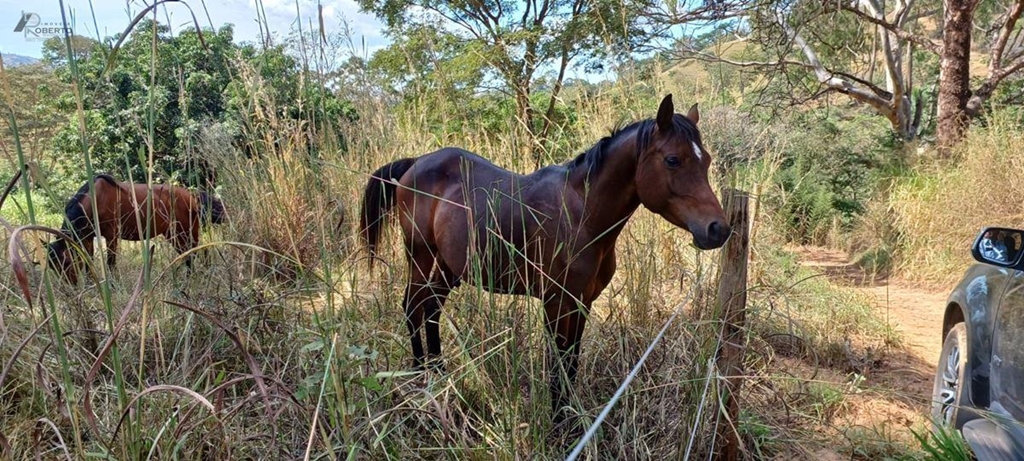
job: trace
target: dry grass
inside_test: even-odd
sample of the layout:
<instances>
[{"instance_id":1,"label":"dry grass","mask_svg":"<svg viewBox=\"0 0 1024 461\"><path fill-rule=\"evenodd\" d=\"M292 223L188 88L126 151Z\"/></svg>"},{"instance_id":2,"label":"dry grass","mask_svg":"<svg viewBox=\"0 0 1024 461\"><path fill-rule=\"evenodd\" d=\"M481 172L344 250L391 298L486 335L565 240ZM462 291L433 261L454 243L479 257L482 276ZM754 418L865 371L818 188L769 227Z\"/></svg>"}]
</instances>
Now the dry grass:
<instances>
[{"instance_id":1,"label":"dry grass","mask_svg":"<svg viewBox=\"0 0 1024 461\"><path fill-rule=\"evenodd\" d=\"M889 205L893 237L897 239L899 251L899 272L909 278L946 285L957 280L971 260L969 248L979 231L986 226L1019 227L1024 214L1024 203L1020 199L1024 189L1024 133L1019 128L1020 122L1002 114L989 120L989 125L970 130L964 143L959 146L952 161L921 166L914 175L900 181L894 188Z\"/></svg>"},{"instance_id":2,"label":"dry grass","mask_svg":"<svg viewBox=\"0 0 1024 461\"><path fill-rule=\"evenodd\" d=\"M230 222L202 235L210 250L192 275L176 269L174 255L159 241L150 277L146 279L140 244L123 245L120 265L102 283L63 288L46 274L33 274L34 308L10 288L1 292L3 326L0 357L13 359L0 389L3 455L22 460L39 451L44 456L147 458L555 459L572 440L551 432L541 310L536 299L493 295L468 285L455 293L444 308L441 329L447 373L412 374L401 300L405 274L397 232L391 230L382 255L390 263L370 272L355 249L353 224L339 224L338 209L355 211L367 172L386 162L452 144L475 150L503 166L525 173L532 167L517 154L520 140L513 134L494 133L468 122L460 132L432 133L423 128L416 108L397 113L370 96L355 102L363 119L341 130L351 150L342 152L327 137L310 139L307 126L274 119L276 102L259 95L260 81L240 65L239 72L253 97L249 125L257 156L239 153L215 125L203 133L200 153L218 168ZM718 345L718 325L712 315L717 254L696 252L685 233L641 209L619 239L619 271L598 302L588 325L574 401L581 425L592 421L691 286L696 294L684 317L673 326L585 453L588 459L631 459L705 458L713 446L716 371L709 361ZM849 385L812 379L790 364L842 367L853 351L842 347L851 340L872 346L889 340L889 334L863 302L798 268L769 224L756 227L751 273L749 375L739 424L748 458L806 458L825 449L856 454L859 442L839 443L821 434L844 414ZM629 92L632 82L624 82L604 93L570 101L580 116L580 152L620 122L654 115L652 95L672 85L653 84L651 94ZM770 167L728 180L759 190L775 171ZM725 144L728 129L708 130L708 145ZM0 278L11 280L10 264L0 266ZM696 95L676 93L677 102L697 100ZM863 458L894 448L891 443Z\"/></svg>"}]
</instances>

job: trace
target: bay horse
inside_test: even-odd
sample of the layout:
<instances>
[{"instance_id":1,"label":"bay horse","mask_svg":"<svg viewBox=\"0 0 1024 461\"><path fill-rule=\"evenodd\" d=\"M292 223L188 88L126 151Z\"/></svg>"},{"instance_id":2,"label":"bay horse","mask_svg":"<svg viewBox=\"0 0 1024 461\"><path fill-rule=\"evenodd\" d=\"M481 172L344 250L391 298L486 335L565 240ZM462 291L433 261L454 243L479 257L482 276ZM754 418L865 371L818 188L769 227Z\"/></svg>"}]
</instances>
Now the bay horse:
<instances>
[{"instance_id":1,"label":"bay horse","mask_svg":"<svg viewBox=\"0 0 1024 461\"><path fill-rule=\"evenodd\" d=\"M107 265L115 266L119 239L137 241L160 235L166 237L180 254L198 245L201 223L221 224L224 220L225 212L222 201L204 192L194 193L187 189L169 185L152 185L121 182L106 174L98 174L91 182L95 201L90 194L90 183L86 182L67 202L62 232L81 246L87 256L93 254L93 237L100 236L107 240ZM47 244L47 258L50 265L57 268L71 284L77 283L78 265L73 250L63 238ZM95 225L93 207L95 202L98 219L98 229ZM186 267L192 268L192 258L187 258Z\"/></svg>"},{"instance_id":2,"label":"bay horse","mask_svg":"<svg viewBox=\"0 0 1024 461\"><path fill-rule=\"evenodd\" d=\"M686 115L676 114L670 94L662 100L655 118L636 122L612 133L567 164L547 166L525 176L510 172L473 153L457 148L446 148L415 158L401 159L381 167L371 175L362 199L361 233L373 261L387 213L396 206L407 255L409 278L403 301L416 366L433 365L441 353L439 330L440 310L451 290L464 280L477 281L489 292L533 296L543 301L547 333L552 336L568 384L554 371L549 387L556 424L563 421L567 387L576 379L582 334L592 304L609 283L616 269L615 242L626 222L641 204L690 234L697 249L720 248L732 233L721 206L707 179L711 158L703 146L698 128L699 112L695 103ZM424 355L420 332L425 320L427 351Z\"/></svg>"}]
</instances>

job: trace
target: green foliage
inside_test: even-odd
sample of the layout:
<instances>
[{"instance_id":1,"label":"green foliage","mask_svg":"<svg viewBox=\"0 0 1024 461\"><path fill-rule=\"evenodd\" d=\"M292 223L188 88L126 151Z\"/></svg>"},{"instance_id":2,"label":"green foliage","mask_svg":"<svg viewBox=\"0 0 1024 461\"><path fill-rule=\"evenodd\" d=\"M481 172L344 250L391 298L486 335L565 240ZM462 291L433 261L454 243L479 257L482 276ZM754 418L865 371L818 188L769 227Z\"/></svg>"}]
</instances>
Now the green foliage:
<instances>
[{"instance_id":1,"label":"green foliage","mask_svg":"<svg viewBox=\"0 0 1024 461\"><path fill-rule=\"evenodd\" d=\"M973 459L972 453L970 448L959 431L944 425L936 427L935 431L923 431L919 432L913 429L910 430L919 443L922 449L927 455L926 459L932 461L960 461Z\"/></svg>"},{"instance_id":2,"label":"green foliage","mask_svg":"<svg viewBox=\"0 0 1024 461\"><path fill-rule=\"evenodd\" d=\"M738 431L744 439L751 442L751 451L757 458L762 459L770 458L770 455L778 451L782 443L774 433L771 425L766 422L758 415L741 408L740 413Z\"/></svg>"},{"instance_id":3,"label":"green foliage","mask_svg":"<svg viewBox=\"0 0 1024 461\"><path fill-rule=\"evenodd\" d=\"M385 91L400 89L403 100L436 107L434 123L451 124L451 119L472 120L455 114L480 114L461 103L483 93L489 98L495 93L510 95L514 103L516 122L510 125L528 136L527 150L535 152L535 145L549 149L548 141L567 119L558 114L558 98L565 79L565 70L570 64L594 71L602 70L617 58L624 57L657 34L658 29L646 27L641 14L653 4L648 0L572 2L556 1L540 5L503 0L468 2L436 0L360 0L360 5L383 20L393 41L389 48L377 53L369 67L383 78ZM436 105L435 101L452 101ZM542 88L546 81L550 88Z\"/></svg>"},{"instance_id":4,"label":"green foliage","mask_svg":"<svg viewBox=\"0 0 1024 461\"><path fill-rule=\"evenodd\" d=\"M448 97L469 97L484 82L485 60L477 47L477 43L464 43L456 36L444 31L442 25L429 23L409 26L400 34L391 34L392 45L374 54L369 63L370 69L385 91L406 99L429 94L438 99Z\"/></svg>"},{"instance_id":5,"label":"green foliage","mask_svg":"<svg viewBox=\"0 0 1024 461\"><path fill-rule=\"evenodd\" d=\"M876 119L854 117L846 120L833 116L816 118L812 112L804 116L798 116L792 123L796 126L783 153L783 162L777 180L778 194L768 199L787 227L792 240L803 243L823 243L832 231L850 231L866 208L866 203L876 194L878 182L885 178L891 165L899 163L899 156L892 154L890 131Z\"/></svg>"},{"instance_id":6,"label":"green foliage","mask_svg":"<svg viewBox=\"0 0 1024 461\"><path fill-rule=\"evenodd\" d=\"M200 36L194 29L172 34L167 26L146 20L139 24L112 60L108 45L77 36L71 41L79 67L86 141L98 170L113 172L121 177L145 178L152 153L153 172L170 180L190 184L202 184L211 174L205 161L196 153L201 127L220 122L232 127L236 142L244 147L256 132L251 122L266 116L311 123L320 129L355 120L355 108L322 85L302 81L305 77L296 59L286 54L284 45L263 49L234 43L232 25L226 25L215 31L208 29ZM55 98L54 107L72 118L54 136L53 149L68 158L79 158L82 144L79 117L73 93L66 91ZM237 62L249 62L259 72L263 85L254 90L266 93L276 103L274 114L252 114L252 89L241 84ZM44 61L55 69L55 73L64 83L71 80L64 44L60 40L52 39L44 44ZM84 176L79 167L77 175Z\"/></svg>"}]
</instances>

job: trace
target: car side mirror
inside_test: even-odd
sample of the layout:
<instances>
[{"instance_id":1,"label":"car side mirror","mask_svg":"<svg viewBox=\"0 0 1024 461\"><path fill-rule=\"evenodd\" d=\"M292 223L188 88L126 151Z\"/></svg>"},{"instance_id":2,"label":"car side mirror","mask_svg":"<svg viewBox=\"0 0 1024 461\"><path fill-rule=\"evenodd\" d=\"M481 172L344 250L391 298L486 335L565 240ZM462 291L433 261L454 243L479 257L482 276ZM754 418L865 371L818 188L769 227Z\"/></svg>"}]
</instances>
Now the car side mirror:
<instances>
[{"instance_id":1,"label":"car side mirror","mask_svg":"<svg viewBox=\"0 0 1024 461\"><path fill-rule=\"evenodd\" d=\"M975 259L980 262L997 266L1018 269L1024 269L1022 262L1022 255L1024 255L1024 231L1015 229L991 227L983 230L976 239L972 249L972 254Z\"/></svg>"}]
</instances>

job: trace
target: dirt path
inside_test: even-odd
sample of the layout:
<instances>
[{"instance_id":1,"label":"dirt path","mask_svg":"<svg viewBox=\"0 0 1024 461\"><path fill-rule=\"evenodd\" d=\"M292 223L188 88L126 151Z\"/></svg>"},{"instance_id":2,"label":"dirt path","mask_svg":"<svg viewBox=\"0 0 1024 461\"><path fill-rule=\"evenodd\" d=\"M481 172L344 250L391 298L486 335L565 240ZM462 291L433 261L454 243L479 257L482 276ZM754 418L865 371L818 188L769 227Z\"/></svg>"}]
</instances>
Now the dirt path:
<instances>
[{"instance_id":1,"label":"dirt path","mask_svg":"<svg viewBox=\"0 0 1024 461\"><path fill-rule=\"evenodd\" d=\"M923 362L930 364L938 360L942 345L941 326L948 292L937 292L915 287L902 281L883 278L872 279L859 268L849 262L847 255L841 251L816 247L802 247L796 250L803 265L822 271L835 283L853 288L871 296L878 311L901 335L907 349Z\"/></svg>"},{"instance_id":2,"label":"dirt path","mask_svg":"<svg viewBox=\"0 0 1024 461\"><path fill-rule=\"evenodd\" d=\"M873 278L851 263L845 252L815 247L794 248L803 265L819 270L834 283L852 288L868 296L878 310L878 315L897 331L902 342L898 347L891 349L869 370L865 371L866 385L872 391L851 401L851 406L844 420L847 424L869 427L902 427L912 429L927 423L931 408L931 398L935 370L941 350L941 324L948 293L916 287L903 281L883 278ZM914 445L908 430L900 430L901 438Z\"/></svg>"}]
</instances>

